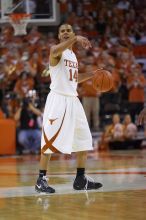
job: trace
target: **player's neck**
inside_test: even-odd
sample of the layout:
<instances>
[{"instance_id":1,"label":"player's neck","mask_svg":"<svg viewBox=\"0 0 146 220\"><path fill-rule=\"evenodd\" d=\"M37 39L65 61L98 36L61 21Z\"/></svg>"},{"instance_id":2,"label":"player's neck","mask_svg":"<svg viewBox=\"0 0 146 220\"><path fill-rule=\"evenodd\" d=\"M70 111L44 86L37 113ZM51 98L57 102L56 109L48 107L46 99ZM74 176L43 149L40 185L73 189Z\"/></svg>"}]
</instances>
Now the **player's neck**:
<instances>
[{"instance_id":1,"label":"player's neck","mask_svg":"<svg viewBox=\"0 0 146 220\"><path fill-rule=\"evenodd\" d=\"M72 47L67 48L72 51Z\"/></svg>"}]
</instances>

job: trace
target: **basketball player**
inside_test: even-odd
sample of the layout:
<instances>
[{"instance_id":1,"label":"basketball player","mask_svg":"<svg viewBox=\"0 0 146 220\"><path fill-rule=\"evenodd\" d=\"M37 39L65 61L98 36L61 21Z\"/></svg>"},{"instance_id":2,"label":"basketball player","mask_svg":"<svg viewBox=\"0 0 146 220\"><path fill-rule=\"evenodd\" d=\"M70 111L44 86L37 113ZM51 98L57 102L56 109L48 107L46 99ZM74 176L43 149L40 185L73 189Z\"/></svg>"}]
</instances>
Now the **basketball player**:
<instances>
[{"instance_id":1,"label":"basketball player","mask_svg":"<svg viewBox=\"0 0 146 220\"><path fill-rule=\"evenodd\" d=\"M60 43L51 47L50 52L50 64L49 68L51 80L51 84L50 87L51 91L48 96L46 102L43 118L42 136L41 145L41 152L40 167L39 176L36 183L35 188L36 192L50 193L54 193L56 190L49 186L47 181L46 174L49 161L52 153L59 152L67 154L71 154L73 152L77 152L77 173L73 185L74 190L89 190L96 189L100 188L103 184L89 180L85 175L85 164L87 157L87 151L92 149L92 139L91 135L85 114L82 106L77 96L78 96L77 91L76 92L78 82L82 82L94 76L90 73L78 74L78 63L75 55L71 47L77 42L85 49L89 49L91 45L88 39L84 37L80 36L76 36L72 28L69 24L64 24L60 26L58 36Z\"/></svg>"}]
</instances>

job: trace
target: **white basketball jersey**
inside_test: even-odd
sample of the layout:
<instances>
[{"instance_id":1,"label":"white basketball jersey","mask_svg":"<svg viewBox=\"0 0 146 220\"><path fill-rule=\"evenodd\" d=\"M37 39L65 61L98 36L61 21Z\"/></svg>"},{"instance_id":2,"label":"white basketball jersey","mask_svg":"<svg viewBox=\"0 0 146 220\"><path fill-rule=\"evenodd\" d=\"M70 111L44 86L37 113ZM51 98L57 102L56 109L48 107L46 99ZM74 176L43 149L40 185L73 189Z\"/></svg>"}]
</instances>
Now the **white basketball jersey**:
<instances>
[{"instance_id":1,"label":"white basketball jersey","mask_svg":"<svg viewBox=\"0 0 146 220\"><path fill-rule=\"evenodd\" d=\"M62 54L61 58L59 62L56 66L51 66L49 67L51 80L50 89L55 92L61 94L71 96L76 96L78 95L77 90L78 72L78 64L76 56L72 50L66 49Z\"/></svg>"}]
</instances>

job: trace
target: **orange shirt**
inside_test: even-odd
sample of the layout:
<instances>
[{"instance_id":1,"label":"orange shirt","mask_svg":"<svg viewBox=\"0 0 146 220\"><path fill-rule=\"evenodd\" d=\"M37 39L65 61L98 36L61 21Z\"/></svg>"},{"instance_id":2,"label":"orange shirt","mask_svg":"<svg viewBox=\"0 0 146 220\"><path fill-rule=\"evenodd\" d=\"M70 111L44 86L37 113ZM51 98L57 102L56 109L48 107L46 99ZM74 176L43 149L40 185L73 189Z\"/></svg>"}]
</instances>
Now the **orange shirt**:
<instances>
[{"instance_id":1,"label":"orange shirt","mask_svg":"<svg viewBox=\"0 0 146 220\"><path fill-rule=\"evenodd\" d=\"M113 82L113 86L112 90L114 91L118 90L119 87L121 83L121 79L119 74L117 70L115 69L114 68L112 72Z\"/></svg>"},{"instance_id":2,"label":"orange shirt","mask_svg":"<svg viewBox=\"0 0 146 220\"><path fill-rule=\"evenodd\" d=\"M146 80L145 78L142 74L137 77L135 76L129 76L127 80L127 83L128 85L132 83L135 83L135 85L133 84L131 88L129 90L129 102L144 102L144 88L136 85L138 83L136 82L138 78L139 82L140 81L143 86L145 86L146 84Z\"/></svg>"}]
</instances>

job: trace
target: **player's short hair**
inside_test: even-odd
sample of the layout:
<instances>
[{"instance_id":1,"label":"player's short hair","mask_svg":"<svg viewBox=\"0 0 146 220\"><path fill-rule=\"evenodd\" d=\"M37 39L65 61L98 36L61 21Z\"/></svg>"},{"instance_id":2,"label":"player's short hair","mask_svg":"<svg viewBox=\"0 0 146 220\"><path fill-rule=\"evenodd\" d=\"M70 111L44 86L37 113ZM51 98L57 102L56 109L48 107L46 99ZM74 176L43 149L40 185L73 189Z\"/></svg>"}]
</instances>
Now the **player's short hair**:
<instances>
[{"instance_id":1,"label":"player's short hair","mask_svg":"<svg viewBox=\"0 0 146 220\"><path fill-rule=\"evenodd\" d=\"M72 24L71 26L69 23L64 23L60 25L58 29L58 34L60 32L60 28L63 26L70 26L72 29L73 30Z\"/></svg>"}]
</instances>

